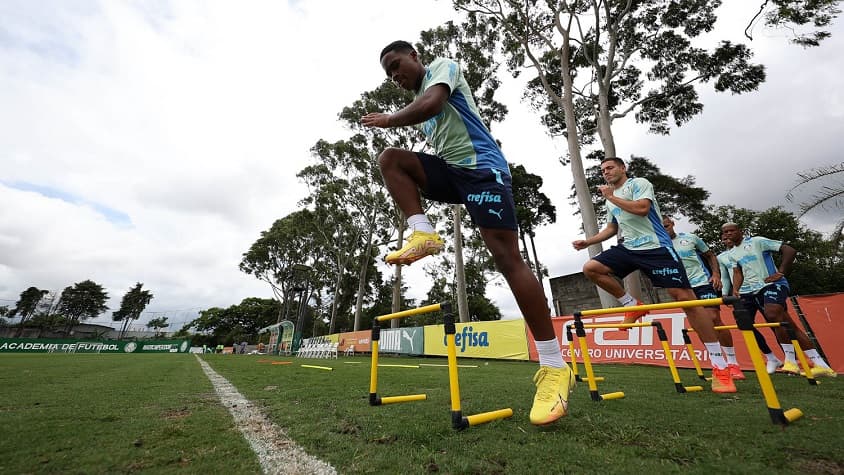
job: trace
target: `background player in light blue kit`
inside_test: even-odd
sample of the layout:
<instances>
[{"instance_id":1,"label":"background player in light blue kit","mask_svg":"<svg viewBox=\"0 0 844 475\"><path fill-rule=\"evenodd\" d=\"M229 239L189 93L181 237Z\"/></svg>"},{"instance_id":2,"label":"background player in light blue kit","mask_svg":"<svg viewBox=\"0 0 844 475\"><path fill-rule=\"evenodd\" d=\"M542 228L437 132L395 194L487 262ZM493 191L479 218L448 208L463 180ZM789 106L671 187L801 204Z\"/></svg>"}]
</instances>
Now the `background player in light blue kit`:
<instances>
[{"instance_id":1,"label":"background player in light blue kit","mask_svg":"<svg viewBox=\"0 0 844 475\"><path fill-rule=\"evenodd\" d=\"M722 235L729 240L733 246L728 252L727 256L733 267L733 278L734 294L739 295L746 305L762 310L764 316L768 322L789 322L794 329L798 342L812 365L813 376L835 377L837 373L828 366L804 332L795 323L785 308L790 289L785 275L790 269L796 255L796 250L787 244L760 236L743 237L743 230L736 223L727 223L722 226ZM782 371L795 373L799 372L794 348L785 329L778 327L775 332L785 355L785 361ZM782 252L782 259L778 268L775 264L771 252Z\"/></svg>"},{"instance_id":2,"label":"background player in light blue kit","mask_svg":"<svg viewBox=\"0 0 844 475\"><path fill-rule=\"evenodd\" d=\"M599 186L599 191L606 200L608 222L605 228L590 238L573 241L574 249L581 250L617 235L620 228L624 237L623 243L614 246L590 259L583 267L584 274L593 282L615 297L625 306L637 305L635 299L626 292L616 278L620 279L636 270L641 270L655 286L665 288L676 301L687 301L696 299L682 265L675 251L671 240L663 226L659 206L655 198L652 184L644 178L627 178L625 162L615 157L608 157L601 162L601 171L607 185ZM715 330L713 319L698 306L684 309L690 323L707 349L713 369L712 391L718 393L734 393L736 389ZM632 323L645 313L625 312L624 323Z\"/></svg>"},{"instance_id":3,"label":"background player in light blue kit","mask_svg":"<svg viewBox=\"0 0 844 475\"><path fill-rule=\"evenodd\" d=\"M673 246L683 265L693 291L698 299L718 298L721 294L722 280L717 259L708 246L697 235L690 233L676 233L674 228L675 223L671 217L663 216L663 226L672 240ZM730 330L719 330L718 337L731 375L734 380L744 380L745 376L741 370L736 357L732 335ZM703 311L710 317L716 326L724 325L721 319L719 305L703 307ZM703 263L704 258L712 271L711 273Z\"/></svg>"}]
</instances>

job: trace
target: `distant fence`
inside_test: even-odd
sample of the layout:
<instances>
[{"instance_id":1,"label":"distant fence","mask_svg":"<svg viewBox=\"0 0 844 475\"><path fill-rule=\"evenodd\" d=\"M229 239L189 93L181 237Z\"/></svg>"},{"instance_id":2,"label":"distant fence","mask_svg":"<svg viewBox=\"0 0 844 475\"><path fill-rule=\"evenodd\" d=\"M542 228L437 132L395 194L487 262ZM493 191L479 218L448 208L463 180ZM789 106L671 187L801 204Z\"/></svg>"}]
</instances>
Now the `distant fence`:
<instances>
[{"instance_id":1,"label":"distant fence","mask_svg":"<svg viewBox=\"0 0 844 475\"><path fill-rule=\"evenodd\" d=\"M132 353L136 354L145 353L187 353L190 348L190 340L157 340L133 341L99 340L45 339L0 338L0 353Z\"/></svg>"}]
</instances>

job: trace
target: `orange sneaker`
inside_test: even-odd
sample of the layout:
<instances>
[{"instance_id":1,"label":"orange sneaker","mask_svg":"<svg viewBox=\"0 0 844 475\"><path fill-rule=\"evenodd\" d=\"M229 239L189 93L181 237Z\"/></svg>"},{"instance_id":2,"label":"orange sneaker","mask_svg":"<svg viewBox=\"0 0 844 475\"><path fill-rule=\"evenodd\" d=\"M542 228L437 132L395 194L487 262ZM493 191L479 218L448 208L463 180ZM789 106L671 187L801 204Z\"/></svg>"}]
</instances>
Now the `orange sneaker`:
<instances>
[{"instance_id":1,"label":"orange sneaker","mask_svg":"<svg viewBox=\"0 0 844 475\"><path fill-rule=\"evenodd\" d=\"M734 364L729 364L728 367L731 376L733 380L745 380L746 378L739 366L740 365Z\"/></svg>"},{"instance_id":2,"label":"orange sneaker","mask_svg":"<svg viewBox=\"0 0 844 475\"><path fill-rule=\"evenodd\" d=\"M624 313L624 318L623 323L627 324L634 323L642 317L648 314L650 312L646 310L635 310L629 311ZM644 303L637 300L637 305L644 305Z\"/></svg>"},{"instance_id":3,"label":"orange sneaker","mask_svg":"<svg viewBox=\"0 0 844 475\"><path fill-rule=\"evenodd\" d=\"M718 369L713 367L712 372L711 388L714 393L736 393L737 391L729 368Z\"/></svg>"}]
</instances>

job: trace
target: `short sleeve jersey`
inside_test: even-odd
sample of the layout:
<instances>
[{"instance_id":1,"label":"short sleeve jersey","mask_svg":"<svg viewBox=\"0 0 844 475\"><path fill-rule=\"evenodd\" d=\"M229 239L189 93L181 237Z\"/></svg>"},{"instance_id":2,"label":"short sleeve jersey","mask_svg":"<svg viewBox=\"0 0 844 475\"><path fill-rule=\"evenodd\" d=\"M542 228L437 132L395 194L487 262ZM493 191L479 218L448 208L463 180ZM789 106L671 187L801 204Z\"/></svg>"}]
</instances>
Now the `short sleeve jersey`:
<instances>
[{"instance_id":1,"label":"short sleeve jersey","mask_svg":"<svg viewBox=\"0 0 844 475\"><path fill-rule=\"evenodd\" d=\"M775 282L765 284L764 279L778 271L771 253L781 250L782 241L774 240L759 236L745 238L742 243L726 252L733 266L737 265L741 268L743 275L743 284L739 293L755 293L764 287L773 283L782 284L788 286L788 282L784 277Z\"/></svg>"},{"instance_id":2,"label":"short sleeve jersey","mask_svg":"<svg viewBox=\"0 0 844 475\"><path fill-rule=\"evenodd\" d=\"M481 118L468 85L458 64L452 60L444 58L437 58L428 65L420 88L415 97L421 96L428 88L440 84L448 86L450 95L441 112L419 125L436 154L450 165L471 169L495 169L509 175L509 167L500 149Z\"/></svg>"},{"instance_id":3,"label":"short sleeve jersey","mask_svg":"<svg viewBox=\"0 0 844 475\"><path fill-rule=\"evenodd\" d=\"M730 251L725 251L717 255L717 259L719 264L722 286L722 295L730 295L732 290L732 266L729 260L728 253Z\"/></svg>"},{"instance_id":4,"label":"short sleeve jersey","mask_svg":"<svg viewBox=\"0 0 844 475\"><path fill-rule=\"evenodd\" d=\"M695 234L687 233L678 233L672 241L674 248L681 260L686 272L691 287L697 287L703 285L708 284L711 274L704 265L699 253L705 253L709 251L709 247Z\"/></svg>"},{"instance_id":5,"label":"short sleeve jersey","mask_svg":"<svg viewBox=\"0 0 844 475\"><path fill-rule=\"evenodd\" d=\"M657 201L654 196L653 187L649 181L643 178L628 178L622 186L613 191L614 195L626 200L635 201L641 199L648 199L652 203L646 216L637 215L623 210L613 204L607 199L606 203L607 215L619 228L624 239L623 246L630 250L642 250L655 249L660 247L673 248L672 242L667 232L662 225L662 218Z\"/></svg>"}]
</instances>

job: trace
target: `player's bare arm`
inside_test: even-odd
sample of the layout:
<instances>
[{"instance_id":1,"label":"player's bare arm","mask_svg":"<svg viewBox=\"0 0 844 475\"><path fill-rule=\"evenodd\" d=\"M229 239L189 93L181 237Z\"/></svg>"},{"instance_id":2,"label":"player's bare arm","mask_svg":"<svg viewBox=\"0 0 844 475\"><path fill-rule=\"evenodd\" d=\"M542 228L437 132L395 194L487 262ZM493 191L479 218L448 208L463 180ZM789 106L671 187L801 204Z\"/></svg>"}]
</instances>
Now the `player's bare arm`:
<instances>
[{"instance_id":1,"label":"player's bare arm","mask_svg":"<svg viewBox=\"0 0 844 475\"><path fill-rule=\"evenodd\" d=\"M449 96L450 92L449 88L444 84L436 84L426 90L423 94L408 105L400 110L392 114L384 113L369 113L361 118L362 125L369 127L387 128L413 125L421 123L435 116L441 112Z\"/></svg>"}]
</instances>

